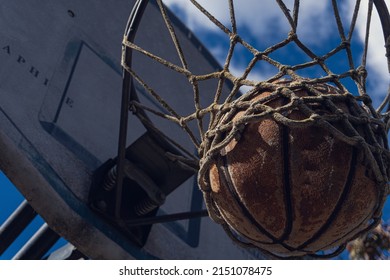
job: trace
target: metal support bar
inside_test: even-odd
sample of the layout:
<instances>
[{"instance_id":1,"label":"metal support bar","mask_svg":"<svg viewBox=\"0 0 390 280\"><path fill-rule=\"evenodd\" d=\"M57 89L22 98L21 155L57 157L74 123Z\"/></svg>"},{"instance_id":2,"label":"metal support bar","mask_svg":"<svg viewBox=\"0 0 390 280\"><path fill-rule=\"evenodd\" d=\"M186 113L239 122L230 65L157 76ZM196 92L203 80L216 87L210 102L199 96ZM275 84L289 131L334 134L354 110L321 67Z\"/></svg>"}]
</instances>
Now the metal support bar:
<instances>
[{"instance_id":1,"label":"metal support bar","mask_svg":"<svg viewBox=\"0 0 390 280\"><path fill-rule=\"evenodd\" d=\"M8 218L0 227L0 255L2 255L7 249L16 239L30 223L37 215L37 214L34 210L25 199L19 206Z\"/></svg>"},{"instance_id":2,"label":"metal support bar","mask_svg":"<svg viewBox=\"0 0 390 280\"><path fill-rule=\"evenodd\" d=\"M125 158L127 135L128 117L129 111L130 91L135 88L133 87L131 74L123 69L122 99L121 100L120 127L118 145L118 160L117 164L118 168L116 192L115 218L120 221L122 217L120 217L122 193L123 187ZM127 24L125 35L130 41L134 40L135 35L145 9L149 1L143 1L141 0L135 3L136 6L131 15ZM122 50L122 59L127 62L131 62L131 51L123 45Z\"/></svg>"},{"instance_id":3,"label":"metal support bar","mask_svg":"<svg viewBox=\"0 0 390 280\"><path fill-rule=\"evenodd\" d=\"M49 228L49 226L45 223L30 239L19 251L13 258L13 260L34 260L41 259L49 250L60 238L59 235Z\"/></svg>"}]
</instances>

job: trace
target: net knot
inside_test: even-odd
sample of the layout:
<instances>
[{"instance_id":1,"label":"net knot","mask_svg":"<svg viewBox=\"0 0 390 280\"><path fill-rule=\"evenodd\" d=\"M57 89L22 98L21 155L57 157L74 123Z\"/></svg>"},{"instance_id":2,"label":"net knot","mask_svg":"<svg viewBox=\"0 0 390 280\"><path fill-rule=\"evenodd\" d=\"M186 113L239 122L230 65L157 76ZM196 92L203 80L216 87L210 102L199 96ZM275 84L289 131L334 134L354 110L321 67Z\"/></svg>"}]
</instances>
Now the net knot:
<instances>
[{"instance_id":1,"label":"net knot","mask_svg":"<svg viewBox=\"0 0 390 280\"><path fill-rule=\"evenodd\" d=\"M229 73L228 70L224 69L222 70L219 72L218 71L218 75L217 75L219 79L222 79L227 78L227 73Z\"/></svg>"},{"instance_id":2,"label":"net knot","mask_svg":"<svg viewBox=\"0 0 390 280\"><path fill-rule=\"evenodd\" d=\"M197 109L195 112L195 115L196 119L199 119L197 120L202 119L202 117L201 110Z\"/></svg>"},{"instance_id":3,"label":"net knot","mask_svg":"<svg viewBox=\"0 0 390 280\"><path fill-rule=\"evenodd\" d=\"M282 65L279 67L279 71L283 73L283 74L287 74L289 70L292 70L292 67L289 65Z\"/></svg>"},{"instance_id":4,"label":"net knot","mask_svg":"<svg viewBox=\"0 0 390 280\"><path fill-rule=\"evenodd\" d=\"M343 40L341 43L341 47L344 49L349 48L351 44L349 40Z\"/></svg>"},{"instance_id":5,"label":"net knot","mask_svg":"<svg viewBox=\"0 0 390 280\"><path fill-rule=\"evenodd\" d=\"M239 35L236 33L231 33L230 36L230 42L234 44L238 42L239 38Z\"/></svg>"},{"instance_id":6,"label":"net knot","mask_svg":"<svg viewBox=\"0 0 390 280\"><path fill-rule=\"evenodd\" d=\"M315 113L313 113L310 117L310 119L314 122L312 123L317 124L323 121L323 119L319 114Z\"/></svg>"},{"instance_id":7,"label":"net knot","mask_svg":"<svg viewBox=\"0 0 390 280\"><path fill-rule=\"evenodd\" d=\"M188 74L188 79L191 85L197 84L196 83L196 77L194 75L190 74Z\"/></svg>"},{"instance_id":8,"label":"net knot","mask_svg":"<svg viewBox=\"0 0 390 280\"><path fill-rule=\"evenodd\" d=\"M367 71L365 67L361 65L362 66L359 66L356 70L356 74L357 72L358 77L367 78L368 73L367 72Z\"/></svg>"},{"instance_id":9,"label":"net knot","mask_svg":"<svg viewBox=\"0 0 390 280\"><path fill-rule=\"evenodd\" d=\"M325 60L325 58L323 57L314 57L313 60L315 62L318 64L322 64Z\"/></svg>"},{"instance_id":10,"label":"net knot","mask_svg":"<svg viewBox=\"0 0 390 280\"><path fill-rule=\"evenodd\" d=\"M222 106L218 104L218 103L214 101L210 106L211 113L212 112L216 112L220 110L223 105Z\"/></svg>"},{"instance_id":11,"label":"net knot","mask_svg":"<svg viewBox=\"0 0 390 280\"><path fill-rule=\"evenodd\" d=\"M256 51L254 55L254 56L256 59L257 60L262 60L264 56L264 53L259 51Z\"/></svg>"},{"instance_id":12,"label":"net knot","mask_svg":"<svg viewBox=\"0 0 390 280\"><path fill-rule=\"evenodd\" d=\"M180 127L184 127L186 124L186 122L184 118L182 117L178 119L178 120Z\"/></svg>"},{"instance_id":13,"label":"net knot","mask_svg":"<svg viewBox=\"0 0 390 280\"><path fill-rule=\"evenodd\" d=\"M291 98L291 102L294 107L298 107L304 103L304 102L301 97L297 96L294 96Z\"/></svg>"},{"instance_id":14,"label":"net knot","mask_svg":"<svg viewBox=\"0 0 390 280\"><path fill-rule=\"evenodd\" d=\"M130 103L129 101L128 110L134 114L138 113L137 112L137 109L135 104L134 101L131 101Z\"/></svg>"},{"instance_id":15,"label":"net knot","mask_svg":"<svg viewBox=\"0 0 390 280\"><path fill-rule=\"evenodd\" d=\"M355 80L358 80L359 78L359 74L357 70L355 69L350 69L348 72L351 78Z\"/></svg>"},{"instance_id":16,"label":"net knot","mask_svg":"<svg viewBox=\"0 0 390 280\"><path fill-rule=\"evenodd\" d=\"M232 79L232 83L235 85L241 86L241 82L243 81L243 77L235 77Z\"/></svg>"},{"instance_id":17,"label":"net knot","mask_svg":"<svg viewBox=\"0 0 390 280\"><path fill-rule=\"evenodd\" d=\"M288 34L288 38L286 38L290 41L296 40L298 37L297 33L293 30L291 30Z\"/></svg>"},{"instance_id":18,"label":"net knot","mask_svg":"<svg viewBox=\"0 0 390 280\"><path fill-rule=\"evenodd\" d=\"M340 77L336 74L330 74L329 76L332 81L337 81L339 78Z\"/></svg>"},{"instance_id":19,"label":"net knot","mask_svg":"<svg viewBox=\"0 0 390 280\"><path fill-rule=\"evenodd\" d=\"M370 96L366 93L365 93L361 95L361 99L363 102L364 103L368 105L372 104L372 100Z\"/></svg>"}]
</instances>

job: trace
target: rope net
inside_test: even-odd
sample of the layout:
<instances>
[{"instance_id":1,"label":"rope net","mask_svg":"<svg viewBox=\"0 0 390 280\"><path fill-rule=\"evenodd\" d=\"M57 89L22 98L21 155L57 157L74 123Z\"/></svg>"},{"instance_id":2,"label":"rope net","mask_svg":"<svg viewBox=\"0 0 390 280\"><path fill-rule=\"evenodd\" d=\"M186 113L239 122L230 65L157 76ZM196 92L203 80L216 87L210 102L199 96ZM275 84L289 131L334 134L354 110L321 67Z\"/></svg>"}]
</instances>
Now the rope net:
<instances>
[{"instance_id":1,"label":"rope net","mask_svg":"<svg viewBox=\"0 0 390 280\"><path fill-rule=\"evenodd\" d=\"M291 11L282 0L275 0L277 6L287 19L290 29L287 37L276 43L264 48L253 46L239 34L235 11L234 0L228 0L230 19L230 26L226 26L196 1L189 1L195 7L227 37L229 46L222 68L212 73L193 74L172 23L170 14L160 0L156 0L181 63L174 63L148 51L125 38L123 42L124 49L140 54L183 76L191 85L193 93L194 111L187 115L182 115L174 108L137 73L124 53L122 60L123 68L130 73L135 81L144 88L148 95L165 110L161 111L141 103L136 98L130 101L129 108L139 118L146 128L167 140L183 152L183 156L170 155L173 159L188 167L195 168L198 172L198 182L211 218L222 225L230 237L240 245L259 247L253 244L248 236L244 238L228 225L213 197L210 183L209 172L216 160L231 142L240 138L248 125L270 119L281 126L292 130L317 127L326 131L336 139L361 151L364 155L364 161L369 171L369 177L377 183L379 193L374 212L363 232L375 227L380 220L382 208L388 194L389 158L387 135L389 129L388 96L376 110L367 91L367 57L373 1L368 1L368 7L365 41L360 64L356 65L356 56L351 43L355 33L357 20L361 16L361 1L357 1L346 28L337 1L332 0L334 19L337 29L333 31L340 36L338 45L320 56L299 38L300 0L295 0ZM146 114L153 115L167 120L181 127L197 149L198 155L193 157L192 152L174 141L172 135L167 135L152 123ZM300 50L306 57L306 62L293 65L287 65L276 59L274 54L292 45ZM231 70L232 60L237 50L243 48L252 55L250 61L241 75L234 75ZM265 63L274 70L274 75L264 80L254 80L249 77L259 63ZM210 93L213 101L205 106L200 95L201 83L209 80L216 81L215 91ZM345 57L347 70L341 73L335 73L329 66L330 61L341 54ZM317 76L302 74L315 67L322 71ZM278 243L291 250L295 249L284 245L283 240L275 239L270 243ZM351 93L350 86L347 81L353 81L355 92ZM231 85L228 94L222 94L227 84ZM284 100L279 106L272 105L275 100ZM314 252L301 248L305 253L309 254ZM191 122L196 122L196 128L192 127ZM298 117L294 116L294 112L300 112ZM343 244L350 240L343 240Z\"/></svg>"},{"instance_id":2,"label":"rope net","mask_svg":"<svg viewBox=\"0 0 390 280\"><path fill-rule=\"evenodd\" d=\"M390 259L390 226L383 224L379 224L375 229L370 232L364 234L359 237L348 244L347 249L350 255L350 259L357 260L386 260Z\"/></svg>"}]
</instances>

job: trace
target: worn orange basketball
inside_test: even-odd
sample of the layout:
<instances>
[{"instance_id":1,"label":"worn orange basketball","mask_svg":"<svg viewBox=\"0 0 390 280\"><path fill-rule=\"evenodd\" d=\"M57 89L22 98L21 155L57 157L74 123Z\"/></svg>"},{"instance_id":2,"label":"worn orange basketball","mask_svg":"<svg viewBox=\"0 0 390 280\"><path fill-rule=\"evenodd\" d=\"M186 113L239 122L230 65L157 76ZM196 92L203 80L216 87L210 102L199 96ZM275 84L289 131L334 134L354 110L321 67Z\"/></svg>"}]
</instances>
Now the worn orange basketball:
<instances>
[{"instance_id":1,"label":"worn orange basketball","mask_svg":"<svg viewBox=\"0 0 390 280\"><path fill-rule=\"evenodd\" d=\"M246 124L239 140L232 140L213 161L209 173L212 199L223 218L229 226L256 246L279 256L301 256L336 247L350 240L367 227L378 204L379 188L374 180L368 174L363 151L341 141L327 130L315 124L302 128L294 128L281 124L270 117L257 122ZM289 98L278 97L263 103L273 108L287 104ZM298 120L308 117L296 108L285 116L291 119ZM333 86L322 85L316 89L325 94L340 94ZM322 115L331 113L325 105L318 104L311 107L316 113ZM264 91L257 94L252 100L258 100L270 95L270 92ZM341 102L334 102L343 111L349 113L348 105ZM311 95L307 90L295 90L295 95L304 96ZM239 111L232 121L239 119L246 111ZM339 130L343 131L341 124L333 123Z\"/></svg>"}]
</instances>

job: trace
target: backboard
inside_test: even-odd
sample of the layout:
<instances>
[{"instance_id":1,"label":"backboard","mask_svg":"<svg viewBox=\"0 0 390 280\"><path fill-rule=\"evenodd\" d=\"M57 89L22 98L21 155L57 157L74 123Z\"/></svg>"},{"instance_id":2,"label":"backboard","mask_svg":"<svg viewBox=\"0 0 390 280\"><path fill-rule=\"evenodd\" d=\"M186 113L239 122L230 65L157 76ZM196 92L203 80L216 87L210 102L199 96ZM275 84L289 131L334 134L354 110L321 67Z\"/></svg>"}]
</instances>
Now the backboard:
<instances>
[{"instance_id":1,"label":"backboard","mask_svg":"<svg viewBox=\"0 0 390 280\"><path fill-rule=\"evenodd\" d=\"M116 157L118 141L122 73L120 64L122 35L128 16L135 1L119 1L109 4L104 1L90 1L59 0L35 3L25 0L3 2L0 8L0 167L52 229L76 246L81 252L93 259L161 258L166 259L233 259L262 258L260 254L247 251L234 245L221 228L207 218L199 218L156 224L150 227L142 245L90 207L90 189L96 177L96 171ZM137 63L143 76L153 77L152 86L165 93L169 103L181 108L183 114L193 111L192 95L187 95L189 81L181 81L174 73L162 74L161 70L140 59ZM170 190L165 202L158 211L159 215L189 211L194 212L204 210L203 199L196 182L196 176L190 172L184 173ZM147 8L136 39L149 44L151 51L174 61L178 58L155 4L153 0ZM220 66L188 30L175 18L176 34L185 47L189 62L195 71L212 72ZM128 130L127 145L134 148L129 150L142 157L142 147L147 150L148 146L135 144L140 139L148 138L147 131L134 116L129 116L131 126ZM186 134L180 133L180 128L160 120L154 120L164 131L187 149L194 149ZM140 97L147 99L140 86L137 90ZM202 87L214 87L217 85L205 83Z\"/></svg>"}]
</instances>

